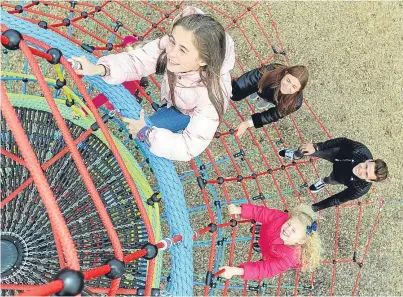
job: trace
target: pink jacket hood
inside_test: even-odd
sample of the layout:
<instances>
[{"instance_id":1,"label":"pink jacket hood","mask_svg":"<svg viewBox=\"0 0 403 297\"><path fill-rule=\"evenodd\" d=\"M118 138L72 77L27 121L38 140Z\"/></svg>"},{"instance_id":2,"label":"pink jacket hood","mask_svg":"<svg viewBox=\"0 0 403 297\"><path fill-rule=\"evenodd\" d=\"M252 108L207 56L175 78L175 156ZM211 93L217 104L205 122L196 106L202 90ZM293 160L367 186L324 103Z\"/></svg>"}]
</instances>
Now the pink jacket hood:
<instances>
[{"instance_id":1,"label":"pink jacket hood","mask_svg":"<svg viewBox=\"0 0 403 297\"><path fill-rule=\"evenodd\" d=\"M149 135L150 147L150 151L154 154L158 156L173 160L183 161L187 161L203 152L212 140L219 125L219 118L215 109L208 96L207 88L200 84L200 76L198 72L189 72L185 73L176 73L177 79L175 90L175 98L176 108L184 114L189 115L191 119L188 125L182 134L172 132L166 129L153 127ZM103 77L106 82L110 84L119 84L125 81L138 80L145 76L155 73L157 59L168 43L168 36L166 35L161 38L150 42L146 44L141 48L127 52L117 54L113 54L103 57L98 60L98 64L103 64L110 69L110 75ZM221 84L225 100L225 109L227 108L232 92L230 71L233 69L235 62L234 42L230 36L226 33L226 54L224 62L221 69ZM171 101L167 76L165 73L161 85L161 100L167 102L168 107L173 106Z\"/></svg>"}]
</instances>

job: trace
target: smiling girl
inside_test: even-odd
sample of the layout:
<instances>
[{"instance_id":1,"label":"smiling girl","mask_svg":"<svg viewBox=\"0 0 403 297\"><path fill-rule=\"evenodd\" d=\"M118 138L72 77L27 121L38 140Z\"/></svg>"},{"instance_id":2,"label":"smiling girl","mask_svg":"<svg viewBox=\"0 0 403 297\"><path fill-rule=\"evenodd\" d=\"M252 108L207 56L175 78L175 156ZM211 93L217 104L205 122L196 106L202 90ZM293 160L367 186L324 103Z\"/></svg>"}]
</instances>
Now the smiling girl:
<instances>
[{"instance_id":1,"label":"smiling girl","mask_svg":"<svg viewBox=\"0 0 403 297\"><path fill-rule=\"evenodd\" d=\"M310 206L305 205L301 205L295 208L289 213L274 209L250 204L242 204L241 206L229 205L229 210L230 214L235 215L239 214L243 219L253 219L262 224L259 231L260 237L258 242L262 255L262 261L244 263L236 267L225 266L219 269L225 269L221 276L228 279L235 275L239 275L244 280L259 280L265 278L270 278L291 269L300 268L303 270L313 271L319 264L320 260L320 240L316 231L317 227L316 216Z\"/></svg>"},{"instance_id":2,"label":"smiling girl","mask_svg":"<svg viewBox=\"0 0 403 297\"><path fill-rule=\"evenodd\" d=\"M236 80L232 81L233 94L231 99L234 101L239 101L251 95L261 97L257 106L260 110L268 107L271 102L275 106L263 112L253 114L251 118L241 123L238 127L237 136L240 138L249 127L261 128L265 125L275 122L289 114L297 110L301 107L303 100L303 96L302 91L306 86L308 79L308 69L304 66L295 66L289 67L278 64L269 64L269 65L258 68L245 73Z\"/></svg>"},{"instance_id":3,"label":"smiling girl","mask_svg":"<svg viewBox=\"0 0 403 297\"><path fill-rule=\"evenodd\" d=\"M136 80L154 73L163 74L163 80L161 84L161 101L167 105L161 108L150 118L152 125L146 125L143 111L139 120L124 119L128 124L127 128L132 135L149 145L151 152L157 156L180 161L187 161L203 152L212 140L226 109L232 92L230 73L234 66L235 60L234 44L232 38L226 34L222 25L196 8L188 7L175 19L168 35L145 44L142 48L114 55L110 55L100 58L96 66L83 57L74 57L82 66L82 70L76 70L77 74L86 75L101 75L106 82L112 84L119 84L125 81Z\"/></svg>"}]
</instances>

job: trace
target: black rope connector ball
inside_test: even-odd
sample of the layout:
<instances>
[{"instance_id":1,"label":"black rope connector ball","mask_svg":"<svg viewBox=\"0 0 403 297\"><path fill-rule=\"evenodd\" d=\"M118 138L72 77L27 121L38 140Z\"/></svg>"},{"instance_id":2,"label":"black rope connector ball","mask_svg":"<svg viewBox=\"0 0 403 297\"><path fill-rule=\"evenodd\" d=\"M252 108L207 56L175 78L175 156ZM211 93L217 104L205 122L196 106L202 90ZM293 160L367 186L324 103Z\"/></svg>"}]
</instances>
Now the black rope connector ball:
<instances>
[{"instance_id":1,"label":"black rope connector ball","mask_svg":"<svg viewBox=\"0 0 403 297\"><path fill-rule=\"evenodd\" d=\"M56 84L55 88L58 90L62 88L66 85L66 80L62 80L58 79L56 80Z\"/></svg>"},{"instance_id":2,"label":"black rope connector ball","mask_svg":"<svg viewBox=\"0 0 403 297\"><path fill-rule=\"evenodd\" d=\"M274 171L270 168L267 170L268 174L272 174L273 172Z\"/></svg>"},{"instance_id":3,"label":"black rope connector ball","mask_svg":"<svg viewBox=\"0 0 403 297\"><path fill-rule=\"evenodd\" d=\"M217 180L218 180L218 184L220 185L224 183L224 181L225 181L223 177L218 177Z\"/></svg>"},{"instance_id":4,"label":"black rope connector ball","mask_svg":"<svg viewBox=\"0 0 403 297\"><path fill-rule=\"evenodd\" d=\"M32 1L33 4L38 5L39 5L40 1L38 0L34 0L36 1Z\"/></svg>"},{"instance_id":5,"label":"black rope connector ball","mask_svg":"<svg viewBox=\"0 0 403 297\"><path fill-rule=\"evenodd\" d=\"M40 28L47 29L48 29L48 25L46 21L40 21L39 23L38 21L38 25Z\"/></svg>"},{"instance_id":6,"label":"black rope connector ball","mask_svg":"<svg viewBox=\"0 0 403 297\"><path fill-rule=\"evenodd\" d=\"M213 223L211 223L207 226L210 228L209 232L212 233L216 232L218 228L217 229L217 225Z\"/></svg>"},{"instance_id":7,"label":"black rope connector ball","mask_svg":"<svg viewBox=\"0 0 403 297\"><path fill-rule=\"evenodd\" d=\"M164 17L165 15L165 18L169 18L170 14L169 16L169 13L165 13Z\"/></svg>"},{"instance_id":8,"label":"black rope connector ball","mask_svg":"<svg viewBox=\"0 0 403 297\"><path fill-rule=\"evenodd\" d=\"M214 136L215 138L219 138L221 135L221 133L217 131L218 132L215 132Z\"/></svg>"},{"instance_id":9,"label":"black rope connector ball","mask_svg":"<svg viewBox=\"0 0 403 297\"><path fill-rule=\"evenodd\" d=\"M81 14L81 15L85 20L88 16L88 13L86 11L82 11Z\"/></svg>"},{"instance_id":10,"label":"black rope connector ball","mask_svg":"<svg viewBox=\"0 0 403 297\"><path fill-rule=\"evenodd\" d=\"M238 183L239 182L243 181L243 176L242 175L238 175L237 178Z\"/></svg>"},{"instance_id":11,"label":"black rope connector ball","mask_svg":"<svg viewBox=\"0 0 403 297\"><path fill-rule=\"evenodd\" d=\"M147 260L150 260L156 257L158 253L158 249L157 246L150 243L145 243L147 244L143 245L141 249L145 249L147 253L147 254L142 257L143 258Z\"/></svg>"},{"instance_id":12,"label":"black rope connector ball","mask_svg":"<svg viewBox=\"0 0 403 297\"><path fill-rule=\"evenodd\" d=\"M237 226L238 222L236 219L231 219L230 221L231 225L229 226L233 227Z\"/></svg>"},{"instance_id":13,"label":"black rope connector ball","mask_svg":"<svg viewBox=\"0 0 403 297\"><path fill-rule=\"evenodd\" d=\"M157 26L156 22L155 24L154 22L152 25L153 28L156 28Z\"/></svg>"},{"instance_id":14,"label":"black rope connector ball","mask_svg":"<svg viewBox=\"0 0 403 297\"><path fill-rule=\"evenodd\" d=\"M24 78L26 77L22 78L22 80L24 83L28 82L28 78Z\"/></svg>"},{"instance_id":15,"label":"black rope connector ball","mask_svg":"<svg viewBox=\"0 0 403 297\"><path fill-rule=\"evenodd\" d=\"M200 166L199 169L201 170L205 170L206 168L206 166L204 164Z\"/></svg>"},{"instance_id":16,"label":"black rope connector ball","mask_svg":"<svg viewBox=\"0 0 403 297\"><path fill-rule=\"evenodd\" d=\"M55 48L50 48L46 53L52 56L52 58L49 62L49 60L46 60L51 64L59 64L60 62L60 60L63 54L62 53L59 49Z\"/></svg>"},{"instance_id":17,"label":"black rope connector ball","mask_svg":"<svg viewBox=\"0 0 403 297\"><path fill-rule=\"evenodd\" d=\"M80 294L84 287L84 276L82 272L64 268L55 276L54 280L61 280L63 283L63 289L59 292L54 295L61 296L74 296L78 294Z\"/></svg>"},{"instance_id":18,"label":"black rope connector ball","mask_svg":"<svg viewBox=\"0 0 403 297\"><path fill-rule=\"evenodd\" d=\"M231 128L230 130L229 128L229 133L232 134L236 133L235 132L235 130Z\"/></svg>"},{"instance_id":19,"label":"black rope connector ball","mask_svg":"<svg viewBox=\"0 0 403 297\"><path fill-rule=\"evenodd\" d=\"M117 258L113 258L108 260L105 262L105 265L109 265L111 268L110 272L107 274L105 276L110 279L115 279L119 278L124 274L125 270L125 263L116 259Z\"/></svg>"},{"instance_id":20,"label":"black rope connector ball","mask_svg":"<svg viewBox=\"0 0 403 297\"><path fill-rule=\"evenodd\" d=\"M257 178L257 174L256 173L252 173L251 177L253 178L251 179L256 179Z\"/></svg>"},{"instance_id":21,"label":"black rope connector ball","mask_svg":"<svg viewBox=\"0 0 403 297\"><path fill-rule=\"evenodd\" d=\"M71 100L66 100L66 102L65 103L67 107L72 107L75 103L73 99Z\"/></svg>"},{"instance_id":22,"label":"black rope connector ball","mask_svg":"<svg viewBox=\"0 0 403 297\"><path fill-rule=\"evenodd\" d=\"M16 4L15 9L18 13L22 13L23 11L23 7L21 5L17 5Z\"/></svg>"},{"instance_id":23,"label":"black rope connector ball","mask_svg":"<svg viewBox=\"0 0 403 297\"><path fill-rule=\"evenodd\" d=\"M69 18L65 18L63 19L63 23L66 27L70 26L71 23Z\"/></svg>"},{"instance_id":24,"label":"black rope connector ball","mask_svg":"<svg viewBox=\"0 0 403 297\"><path fill-rule=\"evenodd\" d=\"M286 166L285 165L281 165L281 169L284 170L285 170Z\"/></svg>"},{"instance_id":25,"label":"black rope connector ball","mask_svg":"<svg viewBox=\"0 0 403 297\"><path fill-rule=\"evenodd\" d=\"M113 44L111 43L107 43L106 46L107 50L110 51L113 49Z\"/></svg>"},{"instance_id":26,"label":"black rope connector ball","mask_svg":"<svg viewBox=\"0 0 403 297\"><path fill-rule=\"evenodd\" d=\"M95 9L96 12L100 12L102 10L101 6L96 6Z\"/></svg>"},{"instance_id":27,"label":"black rope connector ball","mask_svg":"<svg viewBox=\"0 0 403 297\"><path fill-rule=\"evenodd\" d=\"M12 29L9 29L2 33L3 36L7 37L9 41L8 44L4 44L2 41L2 44L6 49L11 50L15 50L19 48L19 44L20 42L23 38L20 32L17 31Z\"/></svg>"}]
</instances>

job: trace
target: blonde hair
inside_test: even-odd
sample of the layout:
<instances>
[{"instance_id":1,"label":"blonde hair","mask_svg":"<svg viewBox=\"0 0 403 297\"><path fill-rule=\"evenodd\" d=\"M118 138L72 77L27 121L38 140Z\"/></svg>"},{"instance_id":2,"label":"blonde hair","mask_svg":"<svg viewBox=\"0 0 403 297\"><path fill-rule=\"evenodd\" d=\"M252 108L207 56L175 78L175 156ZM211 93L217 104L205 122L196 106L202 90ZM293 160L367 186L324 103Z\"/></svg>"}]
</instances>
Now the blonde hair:
<instances>
[{"instance_id":1,"label":"blonde hair","mask_svg":"<svg viewBox=\"0 0 403 297\"><path fill-rule=\"evenodd\" d=\"M302 271L312 271L320 265L321 242L319 236L315 230L310 235L306 234L304 239L305 243L301 245L301 255L300 262ZM317 214L312 210L311 206L302 204L290 210L290 217L297 217L306 227L311 226L313 222L317 220Z\"/></svg>"}]
</instances>

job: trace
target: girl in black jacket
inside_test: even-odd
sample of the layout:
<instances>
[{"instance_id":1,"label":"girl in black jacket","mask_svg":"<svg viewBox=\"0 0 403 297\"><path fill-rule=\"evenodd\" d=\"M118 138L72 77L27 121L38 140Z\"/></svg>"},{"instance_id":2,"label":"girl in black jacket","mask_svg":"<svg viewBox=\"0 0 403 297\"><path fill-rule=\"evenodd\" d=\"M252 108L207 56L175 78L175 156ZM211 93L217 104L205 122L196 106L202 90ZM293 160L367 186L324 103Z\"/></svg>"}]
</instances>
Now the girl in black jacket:
<instances>
[{"instance_id":1,"label":"girl in black jacket","mask_svg":"<svg viewBox=\"0 0 403 297\"><path fill-rule=\"evenodd\" d=\"M263 112L253 114L251 119L243 122L238 126L237 136L241 137L248 128L253 126L259 128L270 123L275 122L300 108L302 104L303 98L302 90L305 88L308 80L308 69L304 66L295 66L289 67L279 64L269 64L269 65L258 68L245 73L236 80L232 80L232 101L239 101L256 92L259 97L264 100L275 105L275 106Z\"/></svg>"}]
</instances>

